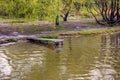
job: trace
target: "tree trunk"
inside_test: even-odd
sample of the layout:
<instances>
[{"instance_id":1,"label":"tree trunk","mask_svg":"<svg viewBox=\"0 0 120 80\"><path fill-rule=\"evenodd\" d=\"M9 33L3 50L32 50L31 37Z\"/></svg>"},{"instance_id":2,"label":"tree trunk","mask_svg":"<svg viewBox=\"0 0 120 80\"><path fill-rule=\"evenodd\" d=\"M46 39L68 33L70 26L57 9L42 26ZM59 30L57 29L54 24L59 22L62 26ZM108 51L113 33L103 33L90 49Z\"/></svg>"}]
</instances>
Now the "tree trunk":
<instances>
[{"instance_id":1,"label":"tree trunk","mask_svg":"<svg viewBox=\"0 0 120 80\"><path fill-rule=\"evenodd\" d=\"M120 23L120 0L93 0L94 2L95 3L91 3L86 6L88 10L93 16L95 19L97 23L108 24L111 26L112 25L114 25ZM97 13L102 16L101 17L102 20L101 20L98 18L97 17L95 14L95 12L92 11L96 11L96 14Z\"/></svg>"},{"instance_id":2,"label":"tree trunk","mask_svg":"<svg viewBox=\"0 0 120 80\"><path fill-rule=\"evenodd\" d=\"M59 16L57 15L56 17L55 24L58 25L59 25Z\"/></svg>"},{"instance_id":3,"label":"tree trunk","mask_svg":"<svg viewBox=\"0 0 120 80\"><path fill-rule=\"evenodd\" d=\"M68 15L69 15L69 11L68 11L63 18L63 21L67 21Z\"/></svg>"}]
</instances>

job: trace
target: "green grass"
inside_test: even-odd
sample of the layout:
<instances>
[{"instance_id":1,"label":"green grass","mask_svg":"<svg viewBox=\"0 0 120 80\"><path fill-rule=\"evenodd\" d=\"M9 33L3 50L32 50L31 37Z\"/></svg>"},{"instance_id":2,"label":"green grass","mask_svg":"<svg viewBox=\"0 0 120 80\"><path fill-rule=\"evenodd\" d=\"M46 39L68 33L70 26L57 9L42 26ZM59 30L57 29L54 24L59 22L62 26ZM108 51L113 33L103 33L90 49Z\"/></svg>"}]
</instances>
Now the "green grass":
<instances>
[{"instance_id":1,"label":"green grass","mask_svg":"<svg viewBox=\"0 0 120 80\"><path fill-rule=\"evenodd\" d=\"M41 27L37 26L29 26L31 27L27 26L22 26L20 27L14 27L14 30L15 28L17 32L24 34L39 34L44 31L51 31L55 29L52 27L47 27L39 26Z\"/></svg>"},{"instance_id":2,"label":"green grass","mask_svg":"<svg viewBox=\"0 0 120 80\"><path fill-rule=\"evenodd\" d=\"M113 28L107 28L103 29L95 29L87 30L79 31L79 34L82 35L97 34L107 33L113 32L117 31Z\"/></svg>"},{"instance_id":3,"label":"green grass","mask_svg":"<svg viewBox=\"0 0 120 80\"><path fill-rule=\"evenodd\" d=\"M3 16L0 16L0 22L13 22L11 21L16 22L20 22L18 21L22 22L21 21L27 22L32 21L36 21L36 19L31 19L33 18L29 19L31 18L3 18Z\"/></svg>"},{"instance_id":4,"label":"green grass","mask_svg":"<svg viewBox=\"0 0 120 80\"><path fill-rule=\"evenodd\" d=\"M120 30L116 30L115 28L103 28L99 29L92 29L88 30L76 31L68 31L63 33L61 32L56 32L43 36L43 38L58 38L60 35L65 36L75 36L75 37L79 35L91 35L96 34L94 35L101 34L112 33L113 32L120 31Z\"/></svg>"}]
</instances>

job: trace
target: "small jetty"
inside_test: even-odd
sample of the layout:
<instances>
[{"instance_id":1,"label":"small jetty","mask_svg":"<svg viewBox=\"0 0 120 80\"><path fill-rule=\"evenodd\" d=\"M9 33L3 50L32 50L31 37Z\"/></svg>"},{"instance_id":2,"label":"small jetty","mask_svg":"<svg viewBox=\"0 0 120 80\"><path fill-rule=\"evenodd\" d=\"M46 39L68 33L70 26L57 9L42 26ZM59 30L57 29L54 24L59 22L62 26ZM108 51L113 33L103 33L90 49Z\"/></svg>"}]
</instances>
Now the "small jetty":
<instances>
[{"instance_id":1,"label":"small jetty","mask_svg":"<svg viewBox=\"0 0 120 80\"><path fill-rule=\"evenodd\" d=\"M32 41L30 42L35 42L45 44L53 44L57 46L59 45L63 45L64 40L62 39L55 39L43 38L29 38L26 40Z\"/></svg>"}]
</instances>

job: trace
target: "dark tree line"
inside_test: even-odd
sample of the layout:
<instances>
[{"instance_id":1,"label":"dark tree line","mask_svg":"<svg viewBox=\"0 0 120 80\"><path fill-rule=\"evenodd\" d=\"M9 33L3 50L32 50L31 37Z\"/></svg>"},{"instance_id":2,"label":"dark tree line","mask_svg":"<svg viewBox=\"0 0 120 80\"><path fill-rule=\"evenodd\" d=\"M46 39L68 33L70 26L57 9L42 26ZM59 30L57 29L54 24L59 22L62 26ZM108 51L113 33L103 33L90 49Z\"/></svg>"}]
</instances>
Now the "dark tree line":
<instances>
[{"instance_id":1,"label":"dark tree line","mask_svg":"<svg viewBox=\"0 0 120 80\"><path fill-rule=\"evenodd\" d=\"M103 24L101 25L107 24L112 25L120 23L120 0L94 0L91 2L86 4L86 6L89 12L93 15L95 19L98 24ZM96 15L96 14L101 16L102 17L101 21Z\"/></svg>"}]
</instances>

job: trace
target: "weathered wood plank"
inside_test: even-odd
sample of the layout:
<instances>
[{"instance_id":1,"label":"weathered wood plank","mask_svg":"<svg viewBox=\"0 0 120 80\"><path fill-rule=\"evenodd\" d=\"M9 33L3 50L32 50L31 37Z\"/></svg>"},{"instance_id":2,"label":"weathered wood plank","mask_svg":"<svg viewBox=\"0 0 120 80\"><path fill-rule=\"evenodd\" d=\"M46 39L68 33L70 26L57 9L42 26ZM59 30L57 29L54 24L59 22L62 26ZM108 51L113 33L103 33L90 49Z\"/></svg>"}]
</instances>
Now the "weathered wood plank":
<instances>
[{"instance_id":1,"label":"weathered wood plank","mask_svg":"<svg viewBox=\"0 0 120 80\"><path fill-rule=\"evenodd\" d=\"M42 42L46 43L47 41L47 43L52 42L57 45L59 45L60 42L62 46L63 45L63 41L65 40L61 39L54 39L42 38L30 38L27 40L33 41L31 42L37 41L41 42L42 44Z\"/></svg>"},{"instance_id":2,"label":"weathered wood plank","mask_svg":"<svg viewBox=\"0 0 120 80\"><path fill-rule=\"evenodd\" d=\"M63 42L65 40L61 39L54 39L42 38L37 38L33 40L37 40L48 41L59 42Z\"/></svg>"}]
</instances>

